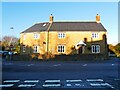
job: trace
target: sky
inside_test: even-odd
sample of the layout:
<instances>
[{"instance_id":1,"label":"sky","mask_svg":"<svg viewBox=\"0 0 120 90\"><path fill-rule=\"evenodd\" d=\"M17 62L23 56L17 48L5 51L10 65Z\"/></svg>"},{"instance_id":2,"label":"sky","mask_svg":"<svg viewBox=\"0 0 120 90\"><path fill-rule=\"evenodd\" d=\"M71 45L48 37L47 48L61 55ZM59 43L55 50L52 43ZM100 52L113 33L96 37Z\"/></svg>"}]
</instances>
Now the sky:
<instances>
[{"instance_id":1,"label":"sky","mask_svg":"<svg viewBox=\"0 0 120 90\"><path fill-rule=\"evenodd\" d=\"M118 2L4 2L0 3L0 9L3 11L0 11L1 14L0 17L2 17L2 21L0 22L2 26L0 28L2 31L0 34L3 36L11 36L11 35L19 38L20 37L20 33L30 27L36 23L43 22L49 22L49 18L50 14L53 14L54 18L54 21L95 21L95 17L97 13L98 14L101 16L101 22L103 25L107 30L107 36L108 40L107 40L109 44L113 44L118 42ZM13 29L10 28L13 27Z\"/></svg>"}]
</instances>

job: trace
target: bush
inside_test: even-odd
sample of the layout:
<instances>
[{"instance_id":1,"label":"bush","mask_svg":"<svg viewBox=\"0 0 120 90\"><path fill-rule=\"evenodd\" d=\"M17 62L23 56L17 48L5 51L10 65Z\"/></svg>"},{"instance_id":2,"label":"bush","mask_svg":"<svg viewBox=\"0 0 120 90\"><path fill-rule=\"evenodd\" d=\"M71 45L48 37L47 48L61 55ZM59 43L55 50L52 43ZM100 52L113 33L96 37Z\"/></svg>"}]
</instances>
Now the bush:
<instances>
[{"instance_id":1,"label":"bush","mask_svg":"<svg viewBox=\"0 0 120 90\"><path fill-rule=\"evenodd\" d=\"M43 56L42 54L43 59L51 59L55 57L55 55L54 55L50 52L46 52Z\"/></svg>"},{"instance_id":2,"label":"bush","mask_svg":"<svg viewBox=\"0 0 120 90\"><path fill-rule=\"evenodd\" d=\"M19 61L17 60L22 61L32 60L32 59L31 55L27 54L23 55L16 54L18 55L14 55L12 56L12 60L16 60ZM7 58L10 59L10 57Z\"/></svg>"}]
</instances>

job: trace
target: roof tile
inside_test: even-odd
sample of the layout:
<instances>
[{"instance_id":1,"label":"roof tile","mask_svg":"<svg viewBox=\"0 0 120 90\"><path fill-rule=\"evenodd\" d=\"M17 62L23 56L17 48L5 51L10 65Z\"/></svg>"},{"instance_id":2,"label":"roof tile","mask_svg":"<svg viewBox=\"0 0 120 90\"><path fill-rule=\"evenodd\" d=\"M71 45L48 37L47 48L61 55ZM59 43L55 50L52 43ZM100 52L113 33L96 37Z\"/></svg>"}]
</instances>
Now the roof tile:
<instances>
[{"instance_id":1,"label":"roof tile","mask_svg":"<svg viewBox=\"0 0 120 90\"><path fill-rule=\"evenodd\" d=\"M50 31L106 31L106 30L101 23L93 22L53 22L50 28ZM45 31L49 28L47 27L51 24L48 22L44 22L46 23L40 23L36 24L24 31L21 33L32 32L38 32Z\"/></svg>"}]
</instances>

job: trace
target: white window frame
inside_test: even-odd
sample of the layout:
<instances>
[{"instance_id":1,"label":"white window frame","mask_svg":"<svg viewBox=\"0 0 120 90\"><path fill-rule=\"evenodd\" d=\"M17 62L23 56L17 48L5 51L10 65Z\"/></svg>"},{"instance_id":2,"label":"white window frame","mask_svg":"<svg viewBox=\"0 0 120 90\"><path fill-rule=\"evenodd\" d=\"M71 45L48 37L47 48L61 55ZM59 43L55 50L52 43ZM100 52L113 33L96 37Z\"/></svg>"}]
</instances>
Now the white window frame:
<instances>
[{"instance_id":1,"label":"white window frame","mask_svg":"<svg viewBox=\"0 0 120 90\"><path fill-rule=\"evenodd\" d=\"M65 38L66 35L64 34L66 33L60 32L58 34L58 38Z\"/></svg>"},{"instance_id":2,"label":"white window frame","mask_svg":"<svg viewBox=\"0 0 120 90\"><path fill-rule=\"evenodd\" d=\"M65 53L65 45L58 45L57 48L57 52L60 53Z\"/></svg>"},{"instance_id":3,"label":"white window frame","mask_svg":"<svg viewBox=\"0 0 120 90\"><path fill-rule=\"evenodd\" d=\"M33 46L33 53L39 53L39 47L40 46L37 45Z\"/></svg>"},{"instance_id":4,"label":"white window frame","mask_svg":"<svg viewBox=\"0 0 120 90\"><path fill-rule=\"evenodd\" d=\"M91 46L92 48L92 53L100 53L100 45L93 45Z\"/></svg>"},{"instance_id":5,"label":"white window frame","mask_svg":"<svg viewBox=\"0 0 120 90\"><path fill-rule=\"evenodd\" d=\"M92 38L99 38L99 33L94 33L96 32L92 33Z\"/></svg>"},{"instance_id":6,"label":"white window frame","mask_svg":"<svg viewBox=\"0 0 120 90\"><path fill-rule=\"evenodd\" d=\"M23 52L26 52L26 46L23 46L23 50L22 48Z\"/></svg>"},{"instance_id":7,"label":"white window frame","mask_svg":"<svg viewBox=\"0 0 120 90\"><path fill-rule=\"evenodd\" d=\"M34 34L34 39L39 39L40 35L41 34L35 33Z\"/></svg>"}]
</instances>

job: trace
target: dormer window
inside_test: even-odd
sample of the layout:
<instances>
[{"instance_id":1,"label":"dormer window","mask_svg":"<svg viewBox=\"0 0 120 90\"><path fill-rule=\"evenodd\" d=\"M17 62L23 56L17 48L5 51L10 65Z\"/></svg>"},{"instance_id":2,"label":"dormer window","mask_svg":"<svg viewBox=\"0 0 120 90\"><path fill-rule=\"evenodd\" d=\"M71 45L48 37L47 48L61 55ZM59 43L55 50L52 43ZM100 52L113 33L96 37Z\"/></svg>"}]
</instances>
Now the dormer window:
<instances>
[{"instance_id":1,"label":"dormer window","mask_svg":"<svg viewBox=\"0 0 120 90\"><path fill-rule=\"evenodd\" d=\"M39 35L41 34L35 33L34 34L34 39L39 39Z\"/></svg>"},{"instance_id":2,"label":"dormer window","mask_svg":"<svg viewBox=\"0 0 120 90\"><path fill-rule=\"evenodd\" d=\"M65 38L65 33L63 33L59 32L58 34L58 38Z\"/></svg>"},{"instance_id":3,"label":"dormer window","mask_svg":"<svg viewBox=\"0 0 120 90\"><path fill-rule=\"evenodd\" d=\"M48 24L44 23L43 26L44 27Z\"/></svg>"}]
</instances>

